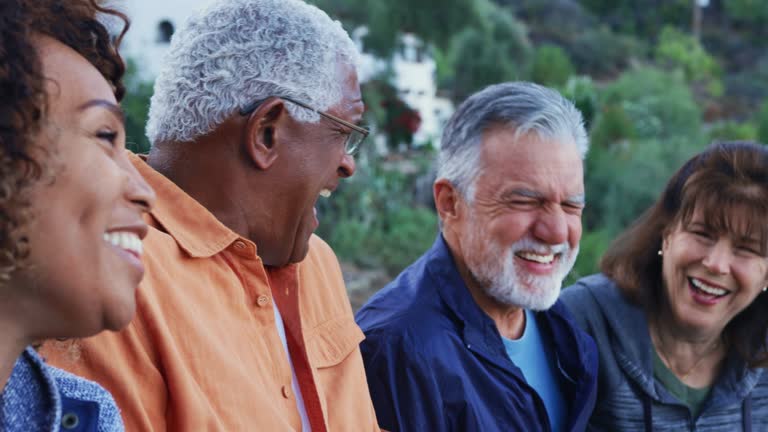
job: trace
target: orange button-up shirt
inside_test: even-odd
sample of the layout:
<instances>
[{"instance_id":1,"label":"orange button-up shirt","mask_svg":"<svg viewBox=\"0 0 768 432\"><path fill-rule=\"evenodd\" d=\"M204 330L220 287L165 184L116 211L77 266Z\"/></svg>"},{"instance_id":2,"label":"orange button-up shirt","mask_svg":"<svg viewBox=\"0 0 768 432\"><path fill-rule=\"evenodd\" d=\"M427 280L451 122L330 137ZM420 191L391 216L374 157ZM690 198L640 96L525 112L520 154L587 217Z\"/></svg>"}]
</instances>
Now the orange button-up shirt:
<instances>
[{"instance_id":1,"label":"orange button-up shirt","mask_svg":"<svg viewBox=\"0 0 768 432\"><path fill-rule=\"evenodd\" d=\"M70 354L52 347L43 352L51 363L101 383L113 394L121 410L128 431L301 431L301 421L291 383L291 368L275 324L273 305L276 301L284 322L291 357L313 431L379 431L358 346L364 337L354 320L338 263L330 247L316 236L311 237L309 252L304 262L278 269L264 267L255 244L228 229L194 199L134 155L131 160L157 194L157 203L149 218L152 227L144 243L145 275L137 293L137 314L128 327L119 333L108 332L80 341L80 356L74 360Z\"/></svg>"}]
</instances>

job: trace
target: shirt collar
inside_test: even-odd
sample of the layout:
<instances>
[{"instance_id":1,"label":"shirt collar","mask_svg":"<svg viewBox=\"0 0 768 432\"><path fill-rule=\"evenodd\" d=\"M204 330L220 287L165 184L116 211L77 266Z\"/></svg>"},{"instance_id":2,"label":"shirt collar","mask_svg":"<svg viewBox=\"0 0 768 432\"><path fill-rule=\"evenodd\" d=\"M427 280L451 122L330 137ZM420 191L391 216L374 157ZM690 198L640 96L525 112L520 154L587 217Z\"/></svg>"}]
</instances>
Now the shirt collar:
<instances>
[{"instance_id":1,"label":"shirt collar","mask_svg":"<svg viewBox=\"0 0 768 432\"><path fill-rule=\"evenodd\" d=\"M452 254L442 234L440 234L428 253L429 257L428 271L435 280L438 293L446 306L458 320L463 321L465 338L482 339L489 345L489 338L496 342L490 345L501 344L500 335L493 321L476 303L459 272Z\"/></svg>"},{"instance_id":2,"label":"shirt collar","mask_svg":"<svg viewBox=\"0 0 768 432\"><path fill-rule=\"evenodd\" d=\"M155 170L146 163L146 156L138 156L129 152L129 157L134 166L150 185L154 188L157 198L156 202L150 214L165 231L174 238L181 248L190 256L196 258L206 258L218 254L240 238L240 236L220 222L214 215L170 180ZM248 240L242 239L243 242L250 243Z\"/></svg>"}]
</instances>

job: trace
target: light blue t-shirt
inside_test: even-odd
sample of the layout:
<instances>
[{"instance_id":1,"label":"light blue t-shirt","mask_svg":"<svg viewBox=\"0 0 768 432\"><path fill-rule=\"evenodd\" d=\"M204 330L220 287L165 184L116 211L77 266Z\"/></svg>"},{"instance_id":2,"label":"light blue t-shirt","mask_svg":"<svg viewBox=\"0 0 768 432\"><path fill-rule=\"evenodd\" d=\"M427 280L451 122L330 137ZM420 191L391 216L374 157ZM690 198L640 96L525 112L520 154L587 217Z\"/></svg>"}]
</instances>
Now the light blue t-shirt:
<instances>
[{"instance_id":1,"label":"light blue t-shirt","mask_svg":"<svg viewBox=\"0 0 768 432\"><path fill-rule=\"evenodd\" d=\"M557 432L563 430L566 416L566 405L557 380L557 368L549 340L542 338L535 316L531 311L525 310L526 323L523 334L518 340L513 340L502 337L507 354L512 361L522 372L529 385L535 389L544 402L552 429Z\"/></svg>"}]
</instances>

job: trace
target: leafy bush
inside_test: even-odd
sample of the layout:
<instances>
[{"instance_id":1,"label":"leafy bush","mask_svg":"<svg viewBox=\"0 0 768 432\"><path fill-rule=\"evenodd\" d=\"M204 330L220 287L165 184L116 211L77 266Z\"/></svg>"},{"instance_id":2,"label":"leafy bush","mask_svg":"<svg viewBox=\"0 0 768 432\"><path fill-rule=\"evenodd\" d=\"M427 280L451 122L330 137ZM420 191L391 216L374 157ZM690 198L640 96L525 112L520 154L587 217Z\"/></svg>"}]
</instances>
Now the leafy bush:
<instances>
[{"instance_id":1,"label":"leafy bush","mask_svg":"<svg viewBox=\"0 0 768 432\"><path fill-rule=\"evenodd\" d=\"M627 141L621 146L614 146L609 148L593 147L587 156L585 178L585 185L588 196L583 218L584 227L590 231L605 230L609 233L615 234L627 226L655 201L669 178L683 163L695 153L704 149L708 143L703 139L693 139L683 136L661 139L638 139Z\"/></svg>"},{"instance_id":2,"label":"leafy bush","mask_svg":"<svg viewBox=\"0 0 768 432\"><path fill-rule=\"evenodd\" d=\"M706 52L702 45L692 36L684 33L672 27L667 26L662 31L655 52L656 61L663 66L670 69L680 69L685 74L686 80L701 87L711 96L717 97L723 94L723 87L720 80L721 70L720 66L716 59Z\"/></svg>"},{"instance_id":3,"label":"leafy bush","mask_svg":"<svg viewBox=\"0 0 768 432\"><path fill-rule=\"evenodd\" d=\"M576 68L579 73L604 77L612 77L627 67L633 58L645 58L647 49L643 43L631 36L613 32L605 26L594 28L585 29L579 32L577 37L567 46L570 56L574 63Z\"/></svg>"},{"instance_id":4,"label":"leafy bush","mask_svg":"<svg viewBox=\"0 0 768 432\"><path fill-rule=\"evenodd\" d=\"M556 87L563 86L567 81L570 76L574 74L574 67L564 50L558 46L548 44L544 44L536 48L531 71L531 76L532 80L543 85Z\"/></svg>"},{"instance_id":5,"label":"leafy bush","mask_svg":"<svg viewBox=\"0 0 768 432\"><path fill-rule=\"evenodd\" d=\"M598 108L598 102L597 91L591 78L587 76L574 76L569 78L561 92L563 96L572 101L581 112L584 118L586 127L588 129Z\"/></svg>"},{"instance_id":6,"label":"leafy bush","mask_svg":"<svg viewBox=\"0 0 768 432\"><path fill-rule=\"evenodd\" d=\"M757 132L757 139L764 144L768 144L768 98L762 105L756 116L756 121L758 129Z\"/></svg>"},{"instance_id":7,"label":"leafy bush","mask_svg":"<svg viewBox=\"0 0 768 432\"><path fill-rule=\"evenodd\" d=\"M669 72L652 68L640 68L625 73L616 81L606 87L601 95L601 107L591 130L592 146L586 161L585 182L589 200L582 219L588 232L601 232L607 235L614 235L627 226L655 201L668 178L692 155L706 146L708 140L702 133L702 114L680 72Z\"/></svg>"},{"instance_id":8,"label":"leafy bush","mask_svg":"<svg viewBox=\"0 0 768 432\"><path fill-rule=\"evenodd\" d=\"M724 80L726 87L726 96L723 101L726 111L731 115L738 118L744 118L753 115L763 101L768 100L768 54L765 54L751 67L740 72L728 74Z\"/></svg>"},{"instance_id":9,"label":"leafy bush","mask_svg":"<svg viewBox=\"0 0 768 432\"><path fill-rule=\"evenodd\" d=\"M413 208L401 207L381 216L378 226L370 234L370 251L376 253L381 264L390 274L397 274L428 250L434 241L437 233L437 216L433 211L420 207Z\"/></svg>"},{"instance_id":10,"label":"leafy bush","mask_svg":"<svg viewBox=\"0 0 768 432\"><path fill-rule=\"evenodd\" d=\"M745 140L753 141L757 139L757 129L754 124L748 122L742 123L731 121L726 121L712 125L712 126L708 132L709 141L722 141Z\"/></svg>"},{"instance_id":11,"label":"leafy bush","mask_svg":"<svg viewBox=\"0 0 768 432\"><path fill-rule=\"evenodd\" d=\"M701 142L702 113L689 88L684 81L680 73L669 72L648 67L627 71L616 81L607 86L601 97L601 108L596 118L592 131L593 143L598 146L606 147L624 139L634 138L643 139L665 139L678 136L684 136L695 142Z\"/></svg>"},{"instance_id":12,"label":"leafy bush","mask_svg":"<svg viewBox=\"0 0 768 432\"><path fill-rule=\"evenodd\" d=\"M382 268L394 275L415 260L431 246L437 232L437 216L432 210L422 206L416 202L415 186L421 177L428 174L433 155L428 152L411 152L407 158L394 161L372 158L370 150L358 160L358 174L341 184L330 200L320 200L317 205L320 224L318 234L327 240L341 259L367 268Z\"/></svg>"},{"instance_id":13,"label":"leafy bush","mask_svg":"<svg viewBox=\"0 0 768 432\"><path fill-rule=\"evenodd\" d=\"M623 142L636 136L635 128L631 118L621 104L613 104L602 108L602 110L595 120L590 135L590 139L592 147L609 147Z\"/></svg>"},{"instance_id":14,"label":"leafy bush","mask_svg":"<svg viewBox=\"0 0 768 432\"><path fill-rule=\"evenodd\" d=\"M764 0L724 0L724 5L726 13L732 18L739 21L755 24L760 24L764 25L768 24L768 7Z\"/></svg>"},{"instance_id":15,"label":"leafy bush","mask_svg":"<svg viewBox=\"0 0 768 432\"><path fill-rule=\"evenodd\" d=\"M599 21L576 0L494 0L513 11L515 16L522 20L530 27L531 37L538 41L550 41L566 45L571 38L587 29L594 27Z\"/></svg>"},{"instance_id":16,"label":"leafy bush","mask_svg":"<svg viewBox=\"0 0 768 432\"><path fill-rule=\"evenodd\" d=\"M383 58L389 58L398 47L399 37L402 33L413 33L426 43L445 48L456 30L466 27L479 27L481 19L476 1L456 0L442 0L438 3L433 0L309 0L314 4L345 22L345 27L349 29L362 25L367 26L368 31L364 38L365 50Z\"/></svg>"},{"instance_id":17,"label":"leafy bush","mask_svg":"<svg viewBox=\"0 0 768 432\"><path fill-rule=\"evenodd\" d=\"M367 266L376 266L376 259L368 255L368 250L370 249L368 236L369 230L367 226L363 222L355 220L339 220L341 221L330 222L334 225L330 231L329 237L325 238L327 242L331 245L338 257L349 262L353 262ZM327 217L323 215L321 222L321 227Z\"/></svg>"},{"instance_id":18,"label":"leafy bush","mask_svg":"<svg viewBox=\"0 0 768 432\"><path fill-rule=\"evenodd\" d=\"M570 285L580 278L590 275L599 271L599 262L602 256L607 249L615 234L606 230L600 230L591 232L584 232L581 238L579 255L573 269L564 282L564 286Z\"/></svg>"},{"instance_id":19,"label":"leafy bush","mask_svg":"<svg viewBox=\"0 0 768 432\"><path fill-rule=\"evenodd\" d=\"M127 91L125 96L121 103L122 108L126 115L126 147L130 150L136 153L144 153L148 152L150 148L150 144L145 134L145 127L148 116L149 107L151 95L153 94L153 83L142 80L138 72L138 67L135 62L129 59L127 63L127 68L125 80Z\"/></svg>"},{"instance_id":20,"label":"leafy bush","mask_svg":"<svg viewBox=\"0 0 768 432\"><path fill-rule=\"evenodd\" d=\"M646 0L642 1L632 0L579 0L582 5L596 14L601 22L607 24L615 31L626 33L632 33L643 38L654 38L659 34L664 23L684 23L690 19L691 9L691 0Z\"/></svg>"},{"instance_id":21,"label":"leafy bush","mask_svg":"<svg viewBox=\"0 0 768 432\"><path fill-rule=\"evenodd\" d=\"M524 79L528 68L531 47L525 27L506 10L487 3L483 9L484 25L479 27L467 27L453 38L446 55L447 59L438 63L439 69L437 73L441 80L438 84L440 88L449 89L455 103L462 101L471 94L491 84L506 81Z\"/></svg>"}]
</instances>

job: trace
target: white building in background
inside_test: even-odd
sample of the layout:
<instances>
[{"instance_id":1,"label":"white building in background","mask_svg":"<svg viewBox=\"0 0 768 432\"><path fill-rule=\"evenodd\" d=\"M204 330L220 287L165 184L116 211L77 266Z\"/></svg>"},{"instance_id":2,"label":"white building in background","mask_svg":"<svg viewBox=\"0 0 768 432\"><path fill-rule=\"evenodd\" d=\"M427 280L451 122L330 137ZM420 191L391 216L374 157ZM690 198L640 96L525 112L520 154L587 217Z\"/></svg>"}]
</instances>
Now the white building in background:
<instances>
[{"instance_id":1,"label":"white building in background","mask_svg":"<svg viewBox=\"0 0 768 432\"><path fill-rule=\"evenodd\" d=\"M120 51L124 56L133 60L140 66L140 73L142 77L150 81L154 79L161 67L163 58L175 29L179 27L193 11L203 8L215 0L111 0L113 5L126 13L131 21L131 26L125 37Z\"/></svg>"},{"instance_id":2,"label":"white building in background","mask_svg":"<svg viewBox=\"0 0 768 432\"><path fill-rule=\"evenodd\" d=\"M113 0L113 4L127 14L131 21L131 27L124 39L121 51L124 56L133 60L140 66L140 75L147 80L153 80L159 71L173 33L193 11L203 8L216 0ZM407 34L402 36L401 47L392 59L393 77L393 84L398 91L399 96L410 106L418 110L422 120L421 126L413 138L416 145L431 142L438 147L443 127L455 109L449 99L437 96L435 79L436 75L436 63L428 54L421 41L412 35ZM387 68L387 62L363 53L360 70L360 81L365 82ZM361 41L368 29L360 28L351 33L358 46L362 47Z\"/></svg>"},{"instance_id":3,"label":"white building in background","mask_svg":"<svg viewBox=\"0 0 768 432\"><path fill-rule=\"evenodd\" d=\"M445 124L453 113L454 109L452 102L448 99L437 95L436 72L436 64L433 58L427 53L423 43L413 35L405 34L401 38L402 48L395 55L393 59L394 77L394 85L402 99L410 106L418 110L421 116L422 122L413 139L416 144L423 143L430 141L437 147Z\"/></svg>"}]
</instances>

